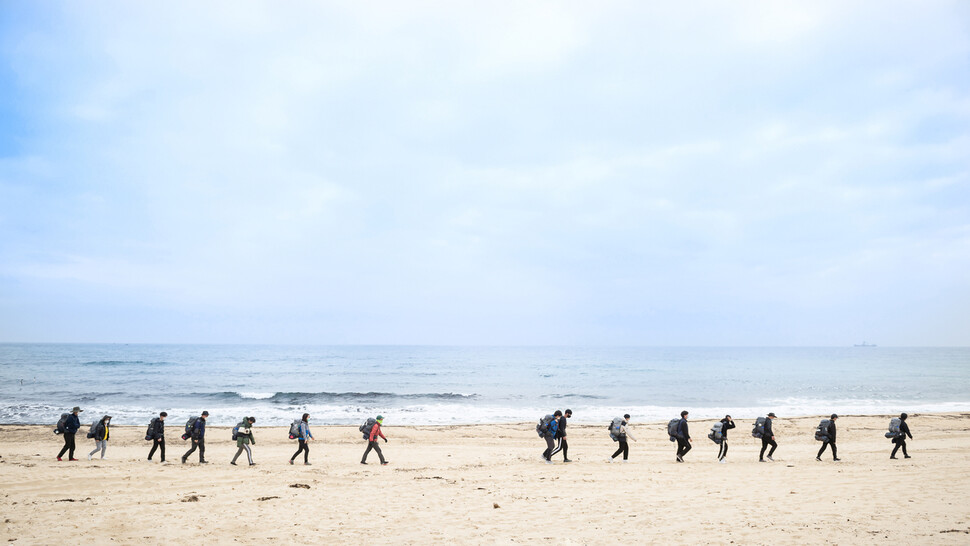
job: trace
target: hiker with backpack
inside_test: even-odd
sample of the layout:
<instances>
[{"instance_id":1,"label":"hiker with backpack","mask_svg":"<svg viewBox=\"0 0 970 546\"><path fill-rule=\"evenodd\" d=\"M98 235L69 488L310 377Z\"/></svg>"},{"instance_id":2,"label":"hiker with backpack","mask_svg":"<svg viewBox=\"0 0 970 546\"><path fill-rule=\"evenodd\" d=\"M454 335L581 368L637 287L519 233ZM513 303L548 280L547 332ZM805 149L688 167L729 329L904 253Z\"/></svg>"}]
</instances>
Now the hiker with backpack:
<instances>
[{"instance_id":1,"label":"hiker with backpack","mask_svg":"<svg viewBox=\"0 0 970 546\"><path fill-rule=\"evenodd\" d=\"M256 421L254 417L245 417L242 421L235 426L233 435L237 443L237 451L230 464L236 466L236 461L240 454L245 450L250 466L254 466L250 444L255 445L255 440L253 436L251 427Z\"/></svg>"},{"instance_id":2,"label":"hiker with backpack","mask_svg":"<svg viewBox=\"0 0 970 546\"><path fill-rule=\"evenodd\" d=\"M110 435L109 424L112 416L104 415L102 419L92 425L91 430L87 437L95 439L95 449L88 454L88 461L92 460L93 457L100 449L101 453L101 460L105 459L107 444Z\"/></svg>"},{"instance_id":3,"label":"hiker with backpack","mask_svg":"<svg viewBox=\"0 0 970 546\"><path fill-rule=\"evenodd\" d=\"M891 454L890 459L896 459L896 453L901 448L905 459L912 458L907 454L906 441L906 437L913 438L907 423L906 422L908 417L907 413L901 413L899 419L898 430L892 440L895 445Z\"/></svg>"},{"instance_id":4,"label":"hiker with backpack","mask_svg":"<svg viewBox=\"0 0 970 546\"><path fill-rule=\"evenodd\" d=\"M145 439L153 442L153 445L148 455L148 461L152 461L152 458L158 448L160 451L161 458L160 462L165 463L164 421L168 414L164 411L159 414L159 417L151 419Z\"/></svg>"},{"instance_id":5,"label":"hiker with backpack","mask_svg":"<svg viewBox=\"0 0 970 546\"><path fill-rule=\"evenodd\" d=\"M685 462L683 457L691 450L691 439L687 419L689 412L685 410L681 412L681 419L677 425L674 437L678 445L676 460L681 463Z\"/></svg>"},{"instance_id":6,"label":"hiker with backpack","mask_svg":"<svg viewBox=\"0 0 970 546\"><path fill-rule=\"evenodd\" d=\"M289 459L289 464L293 465L296 458L302 451L304 454L304 465L312 465L308 460L309 452L309 441L313 439L312 435L309 428L308 423L309 413L304 413L301 420L298 425L297 437L299 444L299 450Z\"/></svg>"},{"instance_id":7,"label":"hiker with backpack","mask_svg":"<svg viewBox=\"0 0 970 546\"><path fill-rule=\"evenodd\" d=\"M366 460L369 453L372 450L376 451L382 465L386 465L389 463L384 458L378 442L376 440L377 437L384 439L385 443L389 440L381 433L381 426L384 419L382 415L378 415L375 419L373 424L370 428L369 433L365 430L364 432L368 441L368 445L362 457L360 464L367 464Z\"/></svg>"},{"instance_id":8,"label":"hiker with backpack","mask_svg":"<svg viewBox=\"0 0 970 546\"><path fill-rule=\"evenodd\" d=\"M619 444L617 449L607 461L611 463L614 462L615 458L621 454L623 455L623 462L628 462L629 447L627 439L631 439L637 441L630 432L627 427L631 418L629 414L624 414L623 418L617 422L617 419L614 419L614 424L611 424L611 435Z\"/></svg>"},{"instance_id":9,"label":"hiker with backpack","mask_svg":"<svg viewBox=\"0 0 970 546\"><path fill-rule=\"evenodd\" d=\"M542 453L542 457L548 464L552 464L551 457L552 453L555 448L555 438L558 433L558 425L563 413L557 409L554 414L545 416L540 422L537 429L541 437L546 441L547 447Z\"/></svg>"},{"instance_id":10,"label":"hiker with backpack","mask_svg":"<svg viewBox=\"0 0 970 546\"><path fill-rule=\"evenodd\" d=\"M720 439L721 439L718 457L718 463L724 463L728 450L728 438L727 431L736 427L731 416L727 415L719 422L721 423L720 432Z\"/></svg>"},{"instance_id":11,"label":"hiker with backpack","mask_svg":"<svg viewBox=\"0 0 970 546\"><path fill-rule=\"evenodd\" d=\"M824 428L820 425L819 430L816 435L816 439L820 439L823 443L817 454L816 459L817 461L821 461L821 456L830 444L834 461L841 461L837 456L836 435L836 427L835 422L838 418L838 415L833 413L830 417L828 424Z\"/></svg>"},{"instance_id":12,"label":"hiker with backpack","mask_svg":"<svg viewBox=\"0 0 970 546\"><path fill-rule=\"evenodd\" d=\"M69 461L78 461L74 457L74 453L76 448L75 439L76 432L80 429L81 424L78 415L83 410L76 406L72 410L71 414L62 415L61 419L59 420L55 431L63 435L64 439L64 445L57 456L57 461L62 461L62 457L67 451L69 455Z\"/></svg>"},{"instance_id":13,"label":"hiker with backpack","mask_svg":"<svg viewBox=\"0 0 970 546\"><path fill-rule=\"evenodd\" d=\"M566 439L566 430L567 419L573 415L571 409L566 409L562 416L560 417L555 435L556 442L556 446L550 453L550 458L561 451L563 454L564 463L572 462L567 456L568 445Z\"/></svg>"},{"instance_id":14,"label":"hiker with backpack","mask_svg":"<svg viewBox=\"0 0 970 546\"><path fill-rule=\"evenodd\" d=\"M198 449L199 451L199 460L200 464L208 464L204 457L205 447L204 437L205 439L205 428L206 420L209 415L208 411L203 411L201 416L190 419L186 426L186 433L182 435L183 440L191 438L191 447L181 458L182 464L185 464L188 457Z\"/></svg>"},{"instance_id":15,"label":"hiker with backpack","mask_svg":"<svg viewBox=\"0 0 970 546\"><path fill-rule=\"evenodd\" d=\"M759 462L765 462L765 451L770 444L771 448L767 455L767 460L774 462L772 457L777 447L773 433L773 420L777 417L773 412L768 414L764 422L763 436L761 437L762 443L761 451L759 457Z\"/></svg>"}]
</instances>

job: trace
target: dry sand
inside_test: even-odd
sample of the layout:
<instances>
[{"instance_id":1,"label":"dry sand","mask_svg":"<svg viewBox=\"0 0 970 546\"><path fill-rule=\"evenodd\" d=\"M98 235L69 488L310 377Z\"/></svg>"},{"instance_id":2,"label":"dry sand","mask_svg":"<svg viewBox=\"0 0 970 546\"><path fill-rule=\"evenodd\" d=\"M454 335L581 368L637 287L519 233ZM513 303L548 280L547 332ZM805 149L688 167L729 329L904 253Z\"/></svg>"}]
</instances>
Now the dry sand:
<instances>
[{"instance_id":1,"label":"dry sand","mask_svg":"<svg viewBox=\"0 0 970 546\"><path fill-rule=\"evenodd\" d=\"M801 544L824 543L970 544L970 414L911 415L910 459L888 460L891 443L883 437L890 416L843 417L838 421L841 462L816 462L812 432L820 417L775 420L779 446L774 463L757 463L760 442L750 436L751 420L740 420L730 435L729 464L716 464L716 446L706 438L711 421L692 422L694 445L685 465L674 462L674 449L659 422L634 427L629 464L605 463L615 444L608 438L606 425L569 425L570 464L545 465L539 457L545 443L535 435L532 424L509 425L394 427L390 416L384 429L391 442L381 445L391 465L381 467L373 453L367 467L357 463L365 445L355 427L315 427L310 466L286 464L295 447L282 428L256 428L255 467L228 465L236 449L226 428L209 428L206 465L178 463L187 446L178 437L178 425L168 427L168 465L148 463L144 427L113 427L107 460L86 461L94 442L79 435L78 463L54 460L61 443L48 426L0 426L0 538L17 544L296 543L331 544L388 543L519 543L584 544L639 543Z\"/></svg>"}]
</instances>

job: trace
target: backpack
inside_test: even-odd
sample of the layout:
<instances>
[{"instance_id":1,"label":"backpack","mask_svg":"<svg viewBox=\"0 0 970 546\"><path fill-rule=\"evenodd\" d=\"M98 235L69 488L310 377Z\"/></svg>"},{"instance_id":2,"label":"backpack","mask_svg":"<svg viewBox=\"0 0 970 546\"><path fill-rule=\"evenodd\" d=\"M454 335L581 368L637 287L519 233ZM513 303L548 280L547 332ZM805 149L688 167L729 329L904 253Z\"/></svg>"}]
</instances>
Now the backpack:
<instances>
[{"instance_id":1,"label":"backpack","mask_svg":"<svg viewBox=\"0 0 970 546\"><path fill-rule=\"evenodd\" d=\"M61 434L65 433L66 429L66 422L71 414L67 413L63 413L60 418L56 423L56 427L53 432L56 434Z\"/></svg>"},{"instance_id":2,"label":"backpack","mask_svg":"<svg viewBox=\"0 0 970 546\"><path fill-rule=\"evenodd\" d=\"M828 441L828 427L830 423L830 419L822 419L815 432L815 440L824 442Z\"/></svg>"},{"instance_id":3,"label":"backpack","mask_svg":"<svg viewBox=\"0 0 970 546\"><path fill-rule=\"evenodd\" d=\"M87 438L91 439L95 438L97 429L98 427L99 421L94 421L91 425L87 434L86 435Z\"/></svg>"},{"instance_id":4,"label":"backpack","mask_svg":"<svg viewBox=\"0 0 970 546\"><path fill-rule=\"evenodd\" d=\"M302 418L297 420L294 420L291 424L288 435L290 440L300 438L300 426L302 422Z\"/></svg>"},{"instance_id":5,"label":"backpack","mask_svg":"<svg viewBox=\"0 0 970 546\"><path fill-rule=\"evenodd\" d=\"M549 424L556 418L551 414L549 414L540 419L536 427L536 431L540 438L545 437L548 435Z\"/></svg>"},{"instance_id":6,"label":"backpack","mask_svg":"<svg viewBox=\"0 0 970 546\"><path fill-rule=\"evenodd\" d=\"M670 420L667 426L667 431L671 442L677 441L678 436L678 431L679 425L682 419L680 418L677 418Z\"/></svg>"},{"instance_id":7,"label":"backpack","mask_svg":"<svg viewBox=\"0 0 970 546\"><path fill-rule=\"evenodd\" d=\"M712 426L711 431L707 437L715 443L720 445L723 441L724 436L723 433L723 429L724 423L719 421Z\"/></svg>"},{"instance_id":8,"label":"backpack","mask_svg":"<svg viewBox=\"0 0 970 546\"><path fill-rule=\"evenodd\" d=\"M158 420L158 417L154 417L150 422L146 431L145 440L150 441L154 439L154 429L156 424Z\"/></svg>"},{"instance_id":9,"label":"backpack","mask_svg":"<svg viewBox=\"0 0 970 546\"><path fill-rule=\"evenodd\" d=\"M885 435L886 438L895 439L903 435L901 428L902 420L899 418L893 418L890 422L889 426L888 431Z\"/></svg>"},{"instance_id":10,"label":"backpack","mask_svg":"<svg viewBox=\"0 0 970 546\"><path fill-rule=\"evenodd\" d=\"M199 418L198 416L193 416L187 420L185 427L185 433L180 437L184 440L190 438L193 434L194 425Z\"/></svg>"},{"instance_id":11,"label":"backpack","mask_svg":"<svg viewBox=\"0 0 970 546\"><path fill-rule=\"evenodd\" d=\"M611 439L615 442L619 441L621 434L621 427L623 424L623 417L618 417L614 418L608 428Z\"/></svg>"},{"instance_id":12,"label":"backpack","mask_svg":"<svg viewBox=\"0 0 970 546\"><path fill-rule=\"evenodd\" d=\"M763 438L765 430L766 417L758 417L756 420L751 433L754 438Z\"/></svg>"},{"instance_id":13,"label":"backpack","mask_svg":"<svg viewBox=\"0 0 970 546\"><path fill-rule=\"evenodd\" d=\"M242 424L243 423L240 423L233 427L232 432L232 441L236 441L238 439L239 433L239 429Z\"/></svg>"},{"instance_id":14,"label":"backpack","mask_svg":"<svg viewBox=\"0 0 970 546\"><path fill-rule=\"evenodd\" d=\"M373 428L377 423L376 419L372 418L368 418L359 428L359 431L363 434L363 438L369 440Z\"/></svg>"}]
</instances>

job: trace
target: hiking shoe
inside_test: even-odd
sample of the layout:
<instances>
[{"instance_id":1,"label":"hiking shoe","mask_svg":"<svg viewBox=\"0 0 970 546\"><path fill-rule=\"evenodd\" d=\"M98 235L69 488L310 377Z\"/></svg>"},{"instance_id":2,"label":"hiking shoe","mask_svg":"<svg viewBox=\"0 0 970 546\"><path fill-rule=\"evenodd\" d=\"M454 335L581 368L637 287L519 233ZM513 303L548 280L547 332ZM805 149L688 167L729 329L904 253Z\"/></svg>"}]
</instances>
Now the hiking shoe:
<instances>
[{"instance_id":1,"label":"hiking shoe","mask_svg":"<svg viewBox=\"0 0 970 546\"><path fill-rule=\"evenodd\" d=\"M765 457L769 460L769 461L774 462L774 459L770 456Z\"/></svg>"},{"instance_id":2,"label":"hiking shoe","mask_svg":"<svg viewBox=\"0 0 970 546\"><path fill-rule=\"evenodd\" d=\"M545 464L554 464L552 460L546 459L545 462Z\"/></svg>"},{"instance_id":3,"label":"hiking shoe","mask_svg":"<svg viewBox=\"0 0 970 546\"><path fill-rule=\"evenodd\" d=\"M727 462L723 459L719 459L718 463L723 464Z\"/></svg>"},{"instance_id":4,"label":"hiking shoe","mask_svg":"<svg viewBox=\"0 0 970 546\"><path fill-rule=\"evenodd\" d=\"M820 457L816 457L816 461L822 462L821 461Z\"/></svg>"},{"instance_id":5,"label":"hiking shoe","mask_svg":"<svg viewBox=\"0 0 970 546\"><path fill-rule=\"evenodd\" d=\"M890 456L890 459L896 459L898 458L894 456Z\"/></svg>"},{"instance_id":6,"label":"hiking shoe","mask_svg":"<svg viewBox=\"0 0 970 546\"><path fill-rule=\"evenodd\" d=\"M209 464L209 461L205 460L200 460L200 464Z\"/></svg>"},{"instance_id":7,"label":"hiking shoe","mask_svg":"<svg viewBox=\"0 0 970 546\"><path fill-rule=\"evenodd\" d=\"M365 465L369 464L363 461L361 461L360 464Z\"/></svg>"},{"instance_id":8,"label":"hiking shoe","mask_svg":"<svg viewBox=\"0 0 970 546\"><path fill-rule=\"evenodd\" d=\"M386 461L381 463L382 466L385 466L389 464L389 461Z\"/></svg>"},{"instance_id":9,"label":"hiking shoe","mask_svg":"<svg viewBox=\"0 0 970 546\"><path fill-rule=\"evenodd\" d=\"M833 461L841 461L841 459L839 458L833 458Z\"/></svg>"},{"instance_id":10,"label":"hiking shoe","mask_svg":"<svg viewBox=\"0 0 970 546\"><path fill-rule=\"evenodd\" d=\"M289 463L290 465L294 465L294 460L290 459L292 460L289 460Z\"/></svg>"},{"instance_id":11,"label":"hiking shoe","mask_svg":"<svg viewBox=\"0 0 970 546\"><path fill-rule=\"evenodd\" d=\"M564 459L563 463L569 463L573 461L569 459Z\"/></svg>"},{"instance_id":12,"label":"hiking shoe","mask_svg":"<svg viewBox=\"0 0 970 546\"><path fill-rule=\"evenodd\" d=\"M89 461L93 460L92 459L92 455L89 455L88 458Z\"/></svg>"},{"instance_id":13,"label":"hiking shoe","mask_svg":"<svg viewBox=\"0 0 970 546\"><path fill-rule=\"evenodd\" d=\"M61 457L57 457L57 461L61 462L62 460L62 458Z\"/></svg>"},{"instance_id":14,"label":"hiking shoe","mask_svg":"<svg viewBox=\"0 0 970 546\"><path fill-rule=\"evenodd\" d=\"M304 462L304 465L309 466L313 464L309 462Z\"/></svg>"},{"instance_id":15,"label":"hiking shoe","mask_svg":"<svg viewBox=\"0 0 970 546\"><path fill-rule=\"evenodd\" d=\"M78 459L74 458L69 458L69 461L78 461Z\"/></svg>"},{"instance_id":16,"label":"hiking shoe","mask_svg":"<svg viewBox=\"0 0 970 546\"><path fill-rule=\"evenodd\" d=\"M907 459L912 458L911 456L907 455L905 455L904 458Z\"/></svg>"},{"instance_id":17,"label":"hiking shoe","mask_svg":"<svg viewBox=\"0 0 970 546\"><path fill-rule=\"evenodd\" d=\"M181 458L181 463L184 464L186 464L186 458L184 457Z\"/></svg>"},{"instance_id":18,"label":"hiking shoe","mask_svg":"<svg viewBox=\"0 0 970 546\"><path fill-rule=\"evenodd\" d=\"M250 463L249 466L256 466L256 463Z\"/></svg>"},{"instance_id":19,"label":"hiking shoe","mask_svg":"<svg viewBox=\"0 0 970 546\"><path fill-rule=\"evenodd\" d=\"M676 461L682 463L684 462L683 458L680 456L676 456Z\"/></svg>"},{"instance_id":20,"label":"hiking shoe","mask_svg":"<svg viewBox=\"0 0 970 546\"><path fill-rule=\"evenodd\" d=\"M230 464L234 466L237 466L235 462L231 461Z\"/></svg>"}]
</instances>

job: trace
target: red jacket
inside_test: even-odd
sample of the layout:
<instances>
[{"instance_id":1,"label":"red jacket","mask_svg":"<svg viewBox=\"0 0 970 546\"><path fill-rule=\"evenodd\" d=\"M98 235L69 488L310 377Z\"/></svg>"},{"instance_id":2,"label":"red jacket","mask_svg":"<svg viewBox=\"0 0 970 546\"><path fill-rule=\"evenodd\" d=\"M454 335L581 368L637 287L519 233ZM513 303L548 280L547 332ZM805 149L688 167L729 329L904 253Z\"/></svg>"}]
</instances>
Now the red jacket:
<instances>
[{"instance_id":1,"label":"red jacket","mask_svg":"<svg viewBox=\"0 0 970 546\"><path fill-rule=\"evenodd\" d=\"M376 437L379 436L384 439L387 440L385 436L381 432L379 423L375 423L371 431L369 439L370 442L376 441Z\"/></svg>"}]
</instances>

